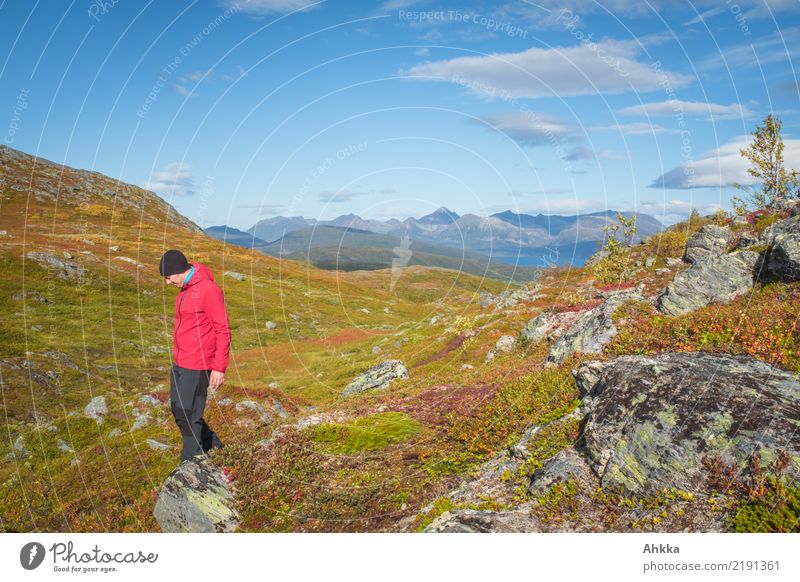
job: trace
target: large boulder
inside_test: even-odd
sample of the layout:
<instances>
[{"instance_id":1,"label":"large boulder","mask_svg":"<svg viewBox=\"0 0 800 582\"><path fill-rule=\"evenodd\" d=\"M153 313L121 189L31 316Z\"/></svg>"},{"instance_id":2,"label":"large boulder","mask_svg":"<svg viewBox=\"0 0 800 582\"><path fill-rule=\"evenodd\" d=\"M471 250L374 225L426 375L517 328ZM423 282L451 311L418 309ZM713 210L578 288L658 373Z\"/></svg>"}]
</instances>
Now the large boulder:
<instances>
[{"instance_id":1,"label":"large boulder","mask_svg":"<svg viewBox=\"0 0 800 582\"><path fill-rule=\"evenodd\" d=\"M670 315L680 315L711 304L727 303L752 288L761 259L760 253L752 251L740 251L732 253L706 257L695 262L689 269L677 274L658 299L657 306L660 312Z\"/></svg>"},{"instance_id":2,"label":"large boulder","mask_svg":"<svg viewBox=\"0 0 800 582\"><path fill-rule=\"evenodd\" d=\"M562 364L572 353L600 353L605 345L618 333L613 317L614 312L627 301L632 300L640 301L644 300L641 288L613 293L608 297L604 303L581 314L569 328L554 343L548 356L548 362L552 364Z\"/></svg>"},{"instance_id":3,"label":"large boulder","mask_svg":"<svg viewBox=\"0 0 800 582\"><path fill-rule=\"evenodd\" d=\"M163 532L190 532L195 533L232 531L237 527L239 520L234 497L222 472L205 457L199 456L190 460L184 461L167 477L160 490L154 510L154 516Z\"/></svg>"},{"instance_id":4,"label":"large boulder","mask_svg":"<svg viewBox=\"0 0 800 582\"><path fill-rule=\"evenodd\" d=\"M408 370L402 361L398 360L388 360L370 368L350 382L341 394L346 397L372 389L383 388L396 379L404 379L409 377Z\"/></svg>"},{"instance_id":5,"label":"large boulder","mask_svg":"<svg viewBox=\"0 0 800 582\"><path fill-rule=\"evenodd\" d=\"M684 260L694 263L704 258L712 256L720 255L726 252L732 238L732 234L730 229L714 225L705 225L699 229L699 231L690 236L686 244L684 252Z\"/></svg>"},{"instance_id":6,"label":"large boulder","mask_svg":"<svg viewBox=\"0 0 800 582\"><path fill-rule=\"evenodd\" d=\"M791 460L785 474L793 481L800 479L800 442L796 437L800 419L800 383L795 376L749 357L701 353L665 353L654 356L625 356L605 364L595 362L583 365L575 371L577 383L587 395L584 401L588 411L583 444L587 458L604 487L619 486L636 493L651 493L670 486L690 491L703 484L706 474L703 460L716 458L747 475L751 456L759 451L764 466L769 468L783 450Z\"/></svg>"},{"instance_id":7,"label":"large boulder","mask_svg":"<svg viewBox=\"0 0 800 582\"><path fill-rule=\"evenodd\" d=\"M761 234L760 243L770 246L765 262L765 278L769 280L796 281L800 279L800 215L774 223Z\"/></svg>"}]
</instances>

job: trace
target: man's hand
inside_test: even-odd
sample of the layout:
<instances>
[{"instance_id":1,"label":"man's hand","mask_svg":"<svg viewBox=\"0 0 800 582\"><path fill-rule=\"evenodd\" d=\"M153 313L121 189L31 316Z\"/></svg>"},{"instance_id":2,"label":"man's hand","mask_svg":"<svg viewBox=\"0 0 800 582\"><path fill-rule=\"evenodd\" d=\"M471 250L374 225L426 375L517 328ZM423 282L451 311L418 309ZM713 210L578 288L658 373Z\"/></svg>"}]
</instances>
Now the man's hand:
<instances>
[{"instance_id":1,"label":"man's hand","mask_svg":"<svg viewBox=\"0 0 800 582\"><path fill-rule=\"evenodd\" d=\"M210 378L209 386L213 394L219 386L223 385L224 379L224 373L217 371L211 371Z\"/></svg>"}]
</instances>

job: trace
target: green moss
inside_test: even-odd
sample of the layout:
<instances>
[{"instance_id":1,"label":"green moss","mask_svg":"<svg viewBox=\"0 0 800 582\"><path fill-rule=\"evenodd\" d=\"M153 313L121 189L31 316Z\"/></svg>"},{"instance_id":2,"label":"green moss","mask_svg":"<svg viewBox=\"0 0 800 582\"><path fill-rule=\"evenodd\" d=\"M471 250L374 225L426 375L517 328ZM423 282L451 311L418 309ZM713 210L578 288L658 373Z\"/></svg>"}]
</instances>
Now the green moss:
<instances>
[{"instance_id":1,"label":"green moss","mask_svg":"<svg viewBox=\"0 0 800 582\"><path fill-rule=\"evenodd\" d=\"M674 427L677 423L678 419L673 407L670 406L666 411L661 411L656 414L657 419L661 421L664 425L670 427Z\"/></svg>"},{"instance_id":2,"label":"green moss","mask_svg":"<svg viewBox=\"0 0 800 582\"><path fill-rule=\"evenodd\" d=\"M756 532L761 533L774 532L783 533L800 532L800 487L787 487L783 481L770 477L767 481L767 494L762 498L748 501L739 506L731 520L730 525L735 532Z\"/></svg>"},{"instance_id":3,"label":"green moss","mask_svg":"<svg viewBox=\"0 0 800 582\"><path fill-rule=\"evenodd\" d=\"M364 451L375 451L408 439L418 434L421 429L421 425L406 414L397 412L387 412L364 417L345 424L326 424L311 428L311 437L314 441L325 444L332 452L343 454L351 454Z\"/></svg>"}]
</instances>

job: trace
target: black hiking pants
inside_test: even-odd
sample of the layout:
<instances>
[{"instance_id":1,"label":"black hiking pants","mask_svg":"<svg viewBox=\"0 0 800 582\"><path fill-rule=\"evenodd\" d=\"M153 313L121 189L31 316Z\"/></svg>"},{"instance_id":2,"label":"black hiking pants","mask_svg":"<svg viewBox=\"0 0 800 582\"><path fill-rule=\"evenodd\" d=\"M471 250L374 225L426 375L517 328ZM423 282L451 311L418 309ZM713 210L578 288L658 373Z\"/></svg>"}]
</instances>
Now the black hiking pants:
<instances>
[{"instance_id":1,"label":"black hiking pants","mask_svg":"<svg viewBox=\"0 0 800 582\"><path fill-rule=\"evenodd\" d=\"M212 448L222 448L223 444L202 417L206 406L210 376L210 370L194 370L180 367L173 363L171 371L170 394L171 408L175 421L181 432L183 443L181 461L190 459L196 455L207 452Z\"/></svg>"}]
</instances>

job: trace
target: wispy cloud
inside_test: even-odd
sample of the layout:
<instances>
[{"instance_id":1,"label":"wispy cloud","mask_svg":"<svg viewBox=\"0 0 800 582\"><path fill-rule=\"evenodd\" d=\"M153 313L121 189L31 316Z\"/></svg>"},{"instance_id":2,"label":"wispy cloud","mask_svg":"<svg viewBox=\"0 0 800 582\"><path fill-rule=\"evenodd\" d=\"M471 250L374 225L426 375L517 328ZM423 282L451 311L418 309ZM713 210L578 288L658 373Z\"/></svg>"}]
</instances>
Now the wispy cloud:
<instances>
[{"instance_id":1,"label":"wispy cloud","mask_svg":"<svg viewBox=\"0 0 800 582\"><path fill-rule=\"evenodd\" d=\"M756 183L753 177L748 174L749 161L740 155L740 150L748 147L752 140L752 136L742 136L732 140L707 154L702 158L692 163L687 163L677 166L655 180L650 184L651 188L683 189L698 188L711 188L730 187L737 184L752 185ZM784 162L787 168L800 168L800 140L784 139Z\"/></svg>"},{"instance_id":2,"label":"wispy cloud","mask_svg":"<svg viewBox=\"0 0 800 582\"><path fill-rule=\"evenodd\" d=\"M298 10L303 11L314 9L318 7L319 3L312 0L221 0L222 6L226 8L236 8L243 13L256 14L279 14L293 12Z\"/></svg>"},{"instance_id":3,"label":"wispy cloud","mask_svg":"<svg viewBox=\"0 0 800 582\"><path fill-rule=\"evenodd\" d=\"M532 48L520 53L502 53L477 57L464 57L421 64L399 72L403 77L460 84L476 95L491 98L503 97L508 99L656 91L662 89L662 82L676 88L689 84L693 78L686 75L655 69L647 63L636 60L642 48L639 43L631 41L604 40L596 43L585 43L575 46L543 49Z\"/></svg>"},{"instance_id":4,"label":"wispy cloud","mask_svg":"<svg viewBox=\"0 0 800 582\"><path fill-rule=\"evenodd\" d=\"M501 112L484 115L473 123L483 122L513 139L521 145L531 147L546 146L557 147L561 145L576 145L575 149L566 158L570 160L591 159L599 157L611 158L610 152L597 152L586 147L586 134L597 132L614 132L624 136L650 135L664 132L665 128L651 123L605 124L583 124L571 122L555 116L530 110L523 111Z\"/></svg>"},{"instance_id":5,"label":"wispy cloud","mask_svg":"<svg viewBox=\"0 0 800 582\"><path fill-rule=\"evenodd\" d=\"M513 111L488 114L480 118L485 123L507 135L522 145L531 146L555 145L559 143L573 143L582 141L579 126L552 115L531 111Z\"/></svg>"},{"instance_id":6,"label":"wispy cloud","mask_svg":"<svg viewBox=\"0 0 800 582\"><path fill-rule=\"evenodd\" d=\"M705 117L711 119L749 119L755 117L755 113L750 110L746 105L738 104L723 105L705 102L693 102L677 100L666 101L642 104L625 108L620 111L621 114L630 116L671 117L682 113L694 117Z\"/></svg>"},{"instance_id":7,"label":"wispy cloud","mask_svg":"<svg viewBox=\"0 0 800 582\"><path fill-rule=\"evenodd\" d=\"M724 69L744 69L755 68L774 63L790 63L800 47L800 26L786 27L776 32L756 40L722 48L720 53L696 61L697 68L702 71Z\"/></svg>"},{"instance_id":8,"label":"wispy cloud","mask_svg":"<svg viewBox=\"0 0 800 582\"><path fill-rule=\"evenodd\" d=\"M283 205L261 204L242 204L237 206L237 208L246 209L257 210L260 215L275 215L280 213L286 207Z\"/></svg>"},{"instance_id":9,"label":"wispy cloud","mask_svg":"<svg viewBox=\"0 0 800 582\"><path fill-rule=\"evenodd\" d=\"M184 76L177 77L172 86L173 90L183 96L188 97L193 94L197 86L201 83L206 83L211 81L213 76L213 69L196 71Z\"/></svg>"},{"instance_id":10,"label":"wispy cloud","mask_svg":"<svg viewBox=\"0 0 800 582\"><path fill-rule=\"evenodd\" d=\"M236 72L232 74L223 74L222 77L223 80L229 82L233 82L237 81L242 78L246 75L246 71L243 66L236 64Z\"/></svg>"},{"instance_id":11,"label":"wispy cloud","mask_svg":"<svg viewBox=\"0 0 800 582\"><path fill-rule=\"evenodd\" d=\"M165 170L155 172L147 183L146 188L155 192L166 198L170 198L174 196L183 197L191 196L195 194L194 176L190 165L182 162L176 162L168 165Z\"/></svg>"},{"instance_id":12,"label":"wispy cloud","mask_svg":"<svg viewBox=\"0 0 800 582\"><path fill-rule=\"evenodd\" d=\"M338 191L329 191L321 192L318 197L321 202L330 203L338 203L347 202L359 197L369 195L369 192L340 190Z\"/></svg>"}]
</instances>

